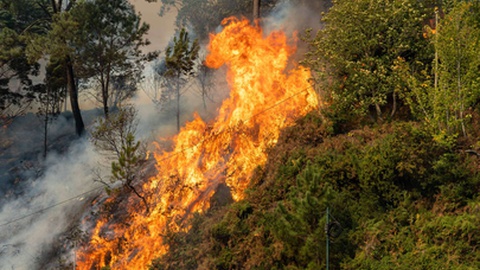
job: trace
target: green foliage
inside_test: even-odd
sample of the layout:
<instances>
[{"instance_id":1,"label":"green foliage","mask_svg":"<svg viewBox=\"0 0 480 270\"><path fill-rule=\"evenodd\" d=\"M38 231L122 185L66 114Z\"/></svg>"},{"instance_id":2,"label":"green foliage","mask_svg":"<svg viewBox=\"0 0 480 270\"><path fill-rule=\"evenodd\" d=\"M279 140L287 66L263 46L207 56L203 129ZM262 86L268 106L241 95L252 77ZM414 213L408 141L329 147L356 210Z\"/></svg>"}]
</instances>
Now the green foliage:
<instances>
[{"instance_id":1,"label":"green foliage","mask_svg":"<svg viewBox=\"0 0 480 270\"><path fill-rule=\"evenodd\" d=\"M19 75L23 84L28 87L32 82L28 79L28 75L30 72L30 68L22 54L24 49L24 45L19 40L18 34L13 30L8 28L2 28L0 34L0 68L7 71L1 71L0 84L0 112L4 113L12 103L18 105L19 105L25 95L9 90L9 81Z\"/></svg>"},{"instance_id":2,"label":"green foliage","mask_svg":"<svg viewBox=\"0 0 480 270\"><path fill-rule=\"evenodd\" d=\"M167 229L165 234L163 240L169 247L178 251L179 252L178 256L174 257L160 258L153 261L149 268L151 270L176 269L198 269L198 262L194 257L200 252L200 248L192 249L188 247L195 246L199 247L203 240L203 230L202 225L206 218L195 212L190 223L190 233L180 232L175 233Z\"/></svg>"},{"instance_id":3,"label":"green foliage","mask_svg":"<svg viewBox=\"0 0 480 270\"><path fill-rule=\"evenodd\" d=\"M2 0L0 3L0 92L0 125L8 124L9 120L21 113L26 109L34 97L38 88L34 88L30 76L36 76L40 65L29 63L25 54L26 46L27 46L24 33L27 31L34 32L40 31L35 23L46 16L34 1L24 0ZM19 82L19 87L11 90L12 85L11 82Z\"/></svg>"},{"instance_id":4,"label":"green foliage","mask_svg":"<svg viewBox=\"0 0 480 270\"><path fill-rule=\"evenodd\" d=\"M149 206L145 198L135 187L134 182L139 176L138 172L145 158L145 152L140 142L135 139L135 133L138 122L136 119L136 110L132 107L119 108L119 111L106 118L99 118L95 124L96 126L91 133L92 140L97 149L106 154L107 160L112 160L111 165L111 173L110 182L114 183L118 181L122 183L121 188L127 188L143 201L147 212L149 212ZM112 189L110 185L104 181L101 175L97 175L99 179L96 180L105 184L107 193L120 190L118 188Z\"/></svg>"},{"instance_id":5,"label":"green foliage","mask_svg":"<svg viewBox=\"0 0 480 270\"><path fill-rule=\"evenodd\" d=\"M112 162L112 177L114 181L118 180L126 182L131 183L134 179L142 158L139 153L140 142L135 142L135 138L132 133L128 133L125 141L117 161Z\"/></svg>"},{"instance_id":6,"label":"green foliage","mask_svg":"<svg viewBox=\"0 0 480 270\"><path fill-rule=\"evenodd\" d=\"M75 37L78 26L69 12L62 12L60 13L51 14L51 19L50 24L46 26L45 32L37 34L38 33L31 33L26 37L28 40L28 45L26 53L31 63L37 61L46 55L48 55L54 59L65 59L66 56L71 55L75 52L74 48L68 45Z\"/></svg>"},{"instance_id":7,"label":"green foliage","mask_svg":"<svg viewBox=\"0 0 480 270\"><path fill-rule=\"evenodd\" d=\"M435 41L440 63L438 69L439 82L436 91L436 97L434 111L438 113L437 120L441 128L450 134L461 133L466 134L465 124L471 116L467 113L467 109L475 102L479 95L480 77L480 73L479 69L480 63L478 56L480 52L480 24L475 19L476 14L472 11L472 3L460 2L441 20Z\"/></svg>"},{"instance_id":8,"label":"green foliage","mask_svg":"<svg viewBox=\"0 0 480 270\"><path fill-rule=\"evenodd\" d=\"M85 82L92 82L100 88L97 95L104 108L105 117L108 115L109 107L133 95L134 88L118 89L114 88L114 78L120 78L135 85L139 80L144 67L144 63L153 59L157 56L158 52L142 53L141 48L151 43L144 37L149 29L149 25L141 22L140 15L135 13L134 7L126 0L113 1L105 0L81 1L71 12L73 19L78 26L75 36L72 40L72 45L77 48L77 69L80 76L86 79Z\"/></svg>"},{"instance_id":9,"label":"green foliage","mask_svg":"<svg viewBox=\"0 0 480 270\"><path fill-rule=\"evenodd\" d=\"M183 27L177 36L175 36L173 42L173 46L168 46L165 52L165 64L166 68L164 76L177 78L181 76L187 76L192 75L193 70L195 66L195 61L198 57L199 45L197 38L191 44L190 39L187 31Z\"/></svg>"},{"instance_id":10,"label":"green foliage","mask_svg":"<svg viewBox=\"0 0 480 270\"><path fill-rule=\"evenodd\" d=\"M479 67L478 56L479 48L479 13L478 4L464 1L446 1L441 9L446 12L445 17L437 13L437 19L439 23L434 32L427 25L426 30L429 39L434 46L437 59L430 65L418 65L418 68L408 67L403 59L399 59L397 67L405 82L403 95L414 116L424 121L437 141L447 144L459 134L467 135L468 125L471 118L471 107L478 103Z\"/></svg>"},{"instance_id":11,"label":"green foliage","mask_svg":"<svg viewBox=\"0 0 480 270\"><path fill-rule=\"evenodd\" d=\"M265 169L257 171L259 179L254 179L245 199L227 207L215 209L203 216L197 216L190 231L176 234L177 244L168 243L170 252L154 262L155 269L174 269L172 262L195 262L194 268L221 269L325 269L325 240L326 207L331 209L331 220L336 221L338 234L330 237L330 266L334 269L428 269L444 267L448 269L474 269L480 260L478 253L470 252L478 243L478 195L480 179L478 161L434 141L426 130L416 123L398 123L377 128L352 131L348 134L328 137L322 127L317 125L316 134L324 134L320 144L303 144L305 130L317 118L310 116L283 133L276 147L271 150ZM186 239L196 238L191 245Z\"/></svg>"},{"instance_id":12,"label":"green foliage","mask_svg":"<svg viewBox=\"0 0 480 270\"><path fill-rule=\"evenodd\" d=\"M164 102L166 101L175 100L176 108L177 130L180 131L180 100L182 93L181 91L188 79L194 75L196 62L194 61L198 58L198 53L200 48L198 39L191 41L187 31L183 27L178 34L178 36L174 36L173 45L168 46L165 52L165 61L164 66L161 66L159 73L164 79L164 84L167 88L162 93L160 100Z\"/></svg>"},{"instance_id":13,"label":"green foliage","mask_svg":"<svg viewBox=\"0 0 480 270\"><path fill-rule=\"evenodd\" d=\"M478 202L459 208L455 207L455 211L441 209L446 202L437 201L430 211L423 209L424 205L417 205L418 209L406 208L402 206L387 214L383 220L378 221L374 224L368 223L364 224L362 230L358 233L363 233L364 243L354 259L346 265L345 269L452 269L476 269L480 262L479 257L472 252L472 247L478 243L478 226L475 225L479 217L473 209L478 208Z\"/></svg>"},{"instance_id":14,"label":"green foliage","mask_svg":"<svg viewBox=\"0 0 480 270\"><path fill-rule=\"evenodd\" d=\"M399 58L406 59L407 63L415 66L415 62L430 63L433 56L427 57L431 49L422 35L423 22L426 18L426 10L422 1L411 0L393 1L368 0L354 1L338 0L323 18L325 28L319 31L314 38L307 38L310 48L304 63L313 69L315 80L322 98L329 106L327 112L335 123L348 122L366 115L370 115L380 120L388 117L384 112L389 112L392 117L398 109L398 85L402 83L395 68L395 60Z\"/></svg>"},{"instance_id":15,"label":"green foliage","mask_svg":"<svg viewBox=\"0 0 480 270\"><path fill-rule=\"evenodd\" d=\"M92 141L97 148L108 156L116 158L120 157L123 148L126 147L130 136L135 134L138 123L136 116L136 109L132 107L122 107L117 112L107 119L103 118L99 118L96 120L95 127L91 132Z\"/></svg>"}]
</instances>

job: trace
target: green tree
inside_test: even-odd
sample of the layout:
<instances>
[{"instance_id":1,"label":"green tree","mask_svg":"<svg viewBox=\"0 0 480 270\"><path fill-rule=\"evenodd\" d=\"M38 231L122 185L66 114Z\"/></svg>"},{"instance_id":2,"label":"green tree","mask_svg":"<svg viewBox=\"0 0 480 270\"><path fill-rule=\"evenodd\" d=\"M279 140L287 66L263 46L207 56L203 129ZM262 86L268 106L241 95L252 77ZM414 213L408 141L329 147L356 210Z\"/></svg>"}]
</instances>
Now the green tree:
<instances>
[{"instance_id":1,"label":"green tree","mask_svg":"<svg viewBox=\"0 0 480 270\"><path fill-rule=\"evenodd\" d=\"M62 104L65 100L65 92L66 79L64 75L63 64L51 60L47 66L44 80L44 84L37 85L36 96L36 104L38 108L37 114L41 117L43 117L44 127L44 140L43 144L44 148L43 155L46 158L48 150L48 126L50 122L60 114Z\"/></svg>"},{"instance_id":2,"label":"green tree","mask_svg":"<svg viewBox=\"0 0 480 270\"><path fill-rule=\"evenodd\" d=\"M140 141L135 141L135 137L132 133L128 133L126 139L118 157L118 161L114 161L111 166L112 170L112 177L114 181L120 181L137 196L142 200L146 208L147 214L149 211L149 207L145 197L140 194L133 185L133 181L138 177L137 173L140 166L144 158L140 153Z\"/></svg>"},{"instance_id":3,"label":"green tree","mask_svg":"<svg viewBox=\"0 0 480 270\"><path fill-rule=\"evenodd\" d=\"M408 0L395 1L365 0L355 1L337 0L323 18L325 27L317 33L315 37L307 40L311 46L304 63L312 68L320 95L324 102L330 106L329 110L337 121L350 121L368 115L380 121L386 117L386 111L392 117L398 109L398 89L397 85L401 84L400 78L395 68L395 61L399 58L405 59L408 64L414 66L420 63L431 63L432 56L428 53L430 49L428 41L423 36L423 25L427 15L424 1Z\"/></svg>"},{"instance_id":4,"label":"green tree","mask_svg":"<svg viewBox=\"0 0 480 270\"><path fill-rule=\"evenodd\" d=\"M421 69L416 70L408 66L402 58L398 60L398 69L402 74L407 87L411 91L405 91L403 95L413 114L418 118L423 119L436 139L447 143L452 140L459 134L467 135L467 123L471 116L471 108L477 104L479 93L479 70L480 62L478 58L480 51L479 39L480 31L480 24L478 19L480 15L478 3L462 1L447 1L441 10L431 11L432 15L435 11L438 24L434 30L428 29L430 42L434 45L436 58L432 65L424 65ZM443 9L445 15L441 19L440 14Z\"/></svg>"},{"instance_id":5,"label":"green tree","mask_svg":"<svg viewBox=\"0 0 480 270\"><path fill-rule=\"evenodd\" d=\"M78 98L77 77L74 70L75 58L75 49L71 45L76 36L76 32L78 28L78 24L74 21L71 15L71 10L78 2L73 0L65 4L62 0L54 1L44 0L36 3L41 6L45 13L45 17L41 22L44 28L43 33L33 33L27 32L25 36L28 42L27 54L31 62L36 62L43 58L54 59L62 64L66 78L66 87L70 99L70 103L75 121L76 132L79 136L83 134L84 130L84 124L79 105Z\"/></svg>"},{"instance_id":6,"label":"green tree","mask_svg":"<svg viewBox=\"0 0 480 270\"><path fill-rule=\"evenodd\" d=\"M165 53L165 65L163 70L161 70L161 75L164 76L166 88L162 95L169 97L167 100L174 99L176 104L176 109L177 130L180 131L180 100L182 93L182 88L190 77L194 75L195 61L197 59L199 50L199 44L196 38L192 43L186 30L182 28L178 35L174 37L173 44L172 46L168 46Z\"/></svg>"},{"instance_id":7,"label":"green tree","mask_svg":"<svg viewBox=\"0 0 480 270\"><path fill-rule=\"evenodd\" d=\"M148 213L149 207L145 197L140 194L133 185L133 181L139 177L138 172L145 159L145 153L144 148L139 141L136 141L135 136L138 121L136 117L137 111L132 107L121 107L117 112L113 113L107 118L99 117L95 123L95 126L91 133L92 140L97 149L106 156L107 160L111 160L111 172L110 183L121 182L123 187L127 188L131 191L143 201L146 207ZM107 192L112 192L111 186L98 175L98 180L107 186Z\"/></svg>"},{"instance_id":8,"label":"green tree","mask_svg":"<svg viewBox=\"0 0 480 270\"><path fill-rule=\"evenodd\" d=\"M108 117L109 107L132 95L136 84L140 79L144 63L158 56L158 52L144 53L140 49L150 43L144 37L149 29L149 24L141 23L139 14L135 13L134 7L126 0L112 1L106 0L82 1L72 12L79 29L73 44L78 48L79 64L79 70L84 78L93 80L100 88L100 96L105 116ZM122 83L123 87L114 87Z\"/></svg>"},{"instance_id":9,"label":"green tree","mask_svg":"<svg viewBox=\"0 0 480 270\"><path fill-rule=\"evenodd\" d=\"M4 126L11 122L15 117L23 113L28 107L34 96L34 90L31 78L38 74L39 67L38 63L30 64L25 55L26 43L22 35L27 31L32 32L41 32L43 28L38 26L39 22L45 17L44 11L31 0L1 0L0 3L0 103L0 125Z\"/></svg>"},{"instance_id":10,"label":"green tree","mask_svg":"<svg viewBox=\"0 0 480 270\"><path fill-rule=\"evenodd\" d=\"M461 132L466 135L465 121L472 116L467 114L468 107L471 106L480 93L479 87L480 85L480 60L478 56L480 53L480 29L478 24L475 20L475 16L480 15L474 13L472 9L472 3L462 2L457 3L449 13L441 21L437 30L438 40L436 46L440 63L438 72L439 80L438 89L436 89L436 98L434 106L439 106L433 110L442 115L436 115L437 119L441 118L443 123L438 123L449 133Z\"/></svg>"}]
</instances>

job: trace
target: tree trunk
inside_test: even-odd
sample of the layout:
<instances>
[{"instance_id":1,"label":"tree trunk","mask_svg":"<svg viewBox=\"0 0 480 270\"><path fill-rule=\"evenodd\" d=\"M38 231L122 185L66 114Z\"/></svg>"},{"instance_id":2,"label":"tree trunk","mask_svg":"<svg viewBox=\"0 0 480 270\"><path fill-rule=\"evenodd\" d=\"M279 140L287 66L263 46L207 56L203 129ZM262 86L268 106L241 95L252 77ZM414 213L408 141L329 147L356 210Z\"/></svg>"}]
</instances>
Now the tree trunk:
<instances>
[{"instance_id":1,"label":"tree trunk","mask_svg":"<svg viewBox=\"0 0 480 270\"><path fill-rule=\"evenodd\" d=\"M176 87L176 108L177 106L176 110L177 126L177 130L179 133L180 129L180 84L181 83L177 82Z\"/></svg>"},{"instance_id":2,"label":"tree trunk","mask_svg":"<svg viewBox=\"0 0 480 270\"><path fill-rule=\"evenodd\" d=\"M382 111L380 106L379 103L376 102L375 105L376 112L377 116L377 120L382 121L383 121L382 115Z\"/></svg>"},{"instance_id":3,"label":"tree trunk","mask_svg":"<svg viewBox=\"0 0 480 270\"><path fill-rule=\"evenodd\" d=\"M461 125L462 131L464 137L467 137L465 125L464 120L464 108L463 93L462 89L461 72L461 64L460 60L461 58L462 57L457 57L457 93L458 91L457 97L457 101L458 99L460 103L459 110L459 117ZM459 56L460 56L461 52L460 48L458 51Z\"/></svg>"},{"instance_id":4,"label":"tree trunk","mask_svg":"<svg viewBox=\"0 0 480 270\"><path fill-rule=\"evenodd\" d=\"M260 0L254 0L253 3L253 19L255 20L259 19L260 15Z\"/></svg>"},{"instance_id":5,"label":"tree trunk","mask_svg":"<svg viewBox=\"0 0 480 270\"><path fill-rule=\"evenodd\" d=\"M72 111L75 120L76 132L79 137L84 133L84 123L82 118L78 101L78 92L76 87L74 74L73 67L71 60L67 55L66 60L67 85L68 94L69 92Z\"/></svg>"},{"instance_id":6,"label":"tree trunk","mask_svg":"<svg viewBox=\"0 0 480 270\"><path fill-rule=\"evenodd\" d=\"M102 71L101 77L101 81L102 101L105 119L108 119L109 114L108 101L108 72L107 75L107 82L105 82L104 76Z\"/></svg>"},{"instance_id":7,"label":"tree trunk","mask_svg":"<svg viewBox=\"0 0 480 270\"><path fill-rule=\"evenodd\" d=\"M439 17L438 16L438 12L439 12L437 8L435 8L435 43L434 50L435 48L435 53L434 60L435 58L434 77L434 85L435 93L437 93L438 81L438 67L439 63L438 54L438 44L439 28L438 21Z\"/></svg>"},{"instance_id":8,"label":"tree trunk","mask_svg":"<svg viewBox=\"0 0 480 270\"><path fill-rule=\"evenodd\" d=\"M47 101L46 102L45 114L44 123L44 147L43 158L45 159L47 155L48 136L48 129L49 111L49 86L47 86L46 97Z\"/></svg>"},{"instance_id":9,"label":"tree trunk","mask_svg":"<svg viewBox=\"0 0 480 270\"><path fill-rule=\"evenodd\" d=\"M206 88L203 84L202 89L202 97L204 110L205 112L207 111L206 98L206 89L204 88Z\"/></svg>"},{"instance_id":10,"label":"tree trunk","mask_svg":"<svg viewBox=\"0 0 480 270\"><path fill-rule=\"evenodd\" d=\"M142 200L145 205L146 209L146 213L148 214L150 210L149 211L149 206L147 201L146 201L145 197L139 194L135 188L131 183L134 180L127 180L126 184L128 188L132 191Z\"/></svg>"},{"instance_id":11,"label":"tree trunk","mask_svg":"<svg viewBox=\"0 0 480 270\"><path fill-rule=\"evenodd\" d=\"M109 115L108 100L108 94L105 89L102 89L102 94L103 98L102 99L104 114L104 115L107 120Z\"/></svg>"},{"instance_id":12,"label":"tree trunk","mask_svg":"<svg viewBox=\"0 0 480 270\"><path fill-rule=\"evenodd\" d=\"M396 112L397 107L397 103L395 89L392 94L393 101L392 110L390 116L391 117L393 118Z\"/></svg>"},{"instance_id":13,"label":"tree trunk","mask_svg":"<svg viewBox=\"0 0 480 270\"><path fill-rule=\"evenodd\" d=\"M53 13L57 13L58 12L57 7L55 0L51 0L52 10L53 8Z\"/></svg>"}]
</instances>

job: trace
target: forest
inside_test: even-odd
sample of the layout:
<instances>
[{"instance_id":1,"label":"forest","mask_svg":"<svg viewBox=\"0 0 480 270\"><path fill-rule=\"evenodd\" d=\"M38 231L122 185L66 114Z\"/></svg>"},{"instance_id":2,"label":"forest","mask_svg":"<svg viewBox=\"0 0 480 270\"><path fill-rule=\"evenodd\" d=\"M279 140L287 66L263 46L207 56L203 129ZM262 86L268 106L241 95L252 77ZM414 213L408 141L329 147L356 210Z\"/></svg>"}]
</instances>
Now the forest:
<instances>
[{"instance_id":1,"label":"forest","mask_svg":"<svg viewBox=\"0 0 480 270\"><path fill-rule=\"evenodd\" d=\"M68 143L86 138L105 159L106 169L95 171L94 182L99 183L103 198L95 197L99 220L105 220L111 230L116 222L125 236L138 216L147 219L163 210L166 220L144 221L166 224L155 240L163 246L152 253L145 248L129 251L127 236L112 241L104 231L98 235L113 246L106 254L96 255L91 233L95 225L70 240L62 240L81 227L78 215L56 239L54 250L33 264L39 269L128 269L126 261L147 252L146 269L480 269L480 259L480 110L480 2L468 0L337 0L330 1L286 0L217 0L161 0L160 16L176 11L175 34L165 50L147 52L144 48L150 44L146 36L151 27L162 27L146 24L128 0L61 1L35 0L0 0L0 147L5 154L13 145L8 133L26 114L36 114L43 126L41 157L46 160L52 151L68 156L67 147L56 147L48 126L68 114ZM233 16L249 19L261 18L253 25L266 26L268 17L277 18L290 13L284 29L295 28L298 38L298 50L292 57L309 70L308 84L316 95L315 108L296 118L279 132L279 136L265 145L265 159L240 178L246 182L244 189L230 185L230 176L247 167L246 162L235 169L219 166L219 174L204 173L218 181L211 190L197 183L187 187L179 168L172 174L164 164L155 166L148 141L137 134L139 109L132 105L133 98L142 90L160 114L169 111L178 137L198 120L186 124L188 90L195 88L200 109L223 112L211 102L225 93L218 89L229 87L216 80L218 72L205 52L214 48L207 43L229 25L223 19ZM167 173L156 187L157 192L171 189L172 197L188 197L186 190L202 190L196 202L210 195L198 210L193 203L174 216L175 204L158 207L155 193L146 190L146 184L154 178L150 166ZM245 124L269 108L235 123L236 132L228 141L249 132L256 139L262 136L261 128ZM202 121L202 131L194 139L195 146L207 144L209 139L227 135ZM89 95L98 109L93 120L84 121L80 97ZM0 186L14 186L22 176L12 176L10 171L1 173ZM63 241L83 247L73 260L63 258L70 248ZM235 142L224 146L222 155L236 157ZM206 168L207 149L194 161ZM125 213L124 206L132 201L137 213ZM121 260L111 249L130 256ZM11 225L9 220L0 220L0 226ZM144 74L146 66L151 66L152 74ZM275 106L288 106L281 99Z\"/></svg>"}]
</instances>

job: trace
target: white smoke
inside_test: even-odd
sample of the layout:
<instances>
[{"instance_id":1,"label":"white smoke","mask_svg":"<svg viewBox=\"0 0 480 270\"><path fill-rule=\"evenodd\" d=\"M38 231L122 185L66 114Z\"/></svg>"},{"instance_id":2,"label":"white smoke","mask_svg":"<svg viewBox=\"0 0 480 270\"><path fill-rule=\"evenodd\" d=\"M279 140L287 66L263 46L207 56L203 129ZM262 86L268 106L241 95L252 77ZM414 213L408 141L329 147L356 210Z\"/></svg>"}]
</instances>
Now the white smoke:
<instances>
[{"instance_id":1,"label":"white smoke","mask_svg":"<svg viewBox=\"0 0 480 270\"><path fill-rule=\"evenodd\" d=\"M51 153L45 162L47 169L42 177L25 181L23 187L25 193L15 199L11 200L4 204L0 211L0 265L0 269L39 269L46 252L58 241L60 236L72 223L77 221L85 199L102 190L92 180L91 170L99 159L99 155L94 151L92 145L86 140L82 139L75 142L70 147L67 153L60 155Z\"/></svg>"},{"instance_id":2,"label":"white smoke","mask_svg":"<svg viewBox=\"0 0 480 270\"><path fill-rule=\"evenodd\" d=\"M140 90L136 94L132 101L134 106L138 112L139 123L138 130L138 137L143 140L154 140L160 138L171 137L177 133L176 120L176 110L175 106L170 106L176 102L173 100L160 104L155 104L152 100L153 96L159 96L164 89L160 82L154 83L153 76L154 70L153 65L156 63L152 63L152 66L148 66L143 74L145 78L139 86ZM205 103L202 96L200 82L194 77L190 78L181 91L180 119L181 125L189 121L193 120L194 113L199 114L202 119L207 122L215 116L218 108L222 102L229 94L229 89L226 80L225 69L211 71L211 79ZM201 55L206 55L205 48L202 47L200 59L205 58Z\"/></svg>"},{"instance_id":3,"label":"white smoke","mask_svg":"<svg viewBox=\"0 0 480 270\"><path fill-rule=\"evenodd\" d=\"M109 166L100 166L105 160L97 151L87 137L71 142L74 136L73 121L70 114L64 114L49 124L49 148L54 150L50 150L45 161L42 157L43 128L41 120L31 113L27 117L20 117L15 133L9 133L9 138L1 138L0 162L8 160L7 164L0 164L0 194L4 198L0 198L0 270L58 269L60 266L73 265L75 258L74 247L67 246L76 240L64 239L69 230L80 229L81 216L89 212L90 200L97 194L103 192L103 185L93 180L98 176L92 172L101 169L97 174L109 175ZM150 3L132 0L132 2L143 15L142 19L151 25L148 37L152 43L145 51L163 49L174 32L175 11L162 18L157 15L161 3ZM168 116L162 116L149 99L139 91L139 95L132 101L139 113L138 139L146 140L155 137L160 133L164 136L171 136L175 131L165 119L172 119ZM88 129L94 111L82 111ZM12 167L22 171L13 175ZM3 146L10 142L8 149ZM60 254L66 250L68 254ZM83 108L88 104L81 104ZM56 150L62 153L57 155Z\"/></svg>"},{"instance_id":4,"label":"white smoke","mask_svg":"<svg viewBox=\"0 0 480 270\"><path fill-rule=\"evenodd\" d=\"M295 1L289 0L280 0L270 13L262 19L261 24L262 28L267 34L271 32L280 30L284 32L288 38L300 38L304 36L307 29L311 29L313 36L318 30L322 29L323 25L321 21L322 13L327 12L329 7L332 5L331 0L317 0L319 1L299 0ZM301 41L297 41L297 49L296 58L303 59L303 55L307 50L307 44Z\"/></svg>"},{"instance_id":5,"label":"white smoke","mask_svg":"<svg viewBox=\"0 0 480 270\"><path fill-rule=\"evenodd\" d=\"M41 269L43 260L54 257L63 258L68 263L74 263L74 249L63 257L54 254L50 256L46 253L55 251L54 246L62 243L66 230L79 225L80 218L90 203L87 199L103 190L102 186L94 181L93 169L97 167L102 158L87 139L82 139L73 143L65 153L61 154L50 153L43 167L47 168L41 177L37 179L33 176L22 184L23 194L6 200L0 200L4 204L0 206L0 270L21 269ZM139 91L137 96L131 101L137 109L139 122L137 138L146 141L175 134L176 130L175 118L171 112L159 110L143 92ZM305 5L294 6L288 1L283 1L262 23L267 32L274 30L283 30L287 32L287 36L291 36L294 31L301 31L307 27L320 28L319 14L322 10L314 10ZM228 87L225 83L225 72L221 70L214 75L217 79L215 86L212 90L213 98L208 100L208 108L206 112L203 107L203 102L195 84L188 85L182 100L182 123L191 120L194 111L199 112L203 119L211 119L223 99L228 96ZM63 124L72 124L61 117L55 122L57 126L51 127L51 137L60 137ZM31 130L29 134L25 134L20 136L33 138L38 144L41 132L37 132L35 137L31 134L36 132ZM28 143L23 146L23 151L30 147ZM107 175L108 171L102 172Z\"/></svg>"},{"instance_id":6,"label":"white smoke","mask_svg":"<svg viewBox=\"0 0 480 270\"><path fill-rule=\"evenodd\" d=\"M311 28L317 30L321 28L321 12L324 11L323 5L319 6L306 3L297 3L295 4L288 0L281 0L274 8L262 21L262 27L267 33L273 30L283 30L288 36L292 36L296 32L303 31L308 28ZM318 3L323 1L317 1Z\"/></svg>"}]
</instances>

